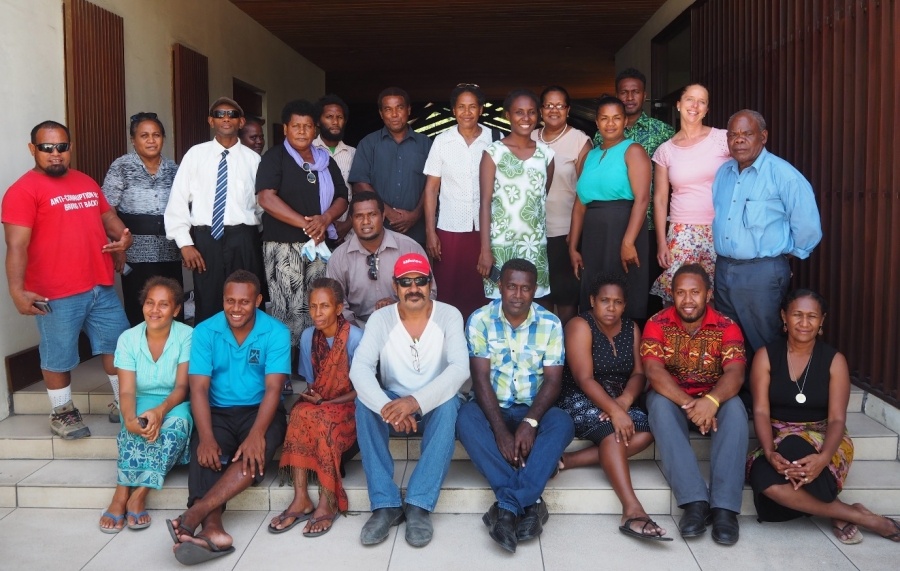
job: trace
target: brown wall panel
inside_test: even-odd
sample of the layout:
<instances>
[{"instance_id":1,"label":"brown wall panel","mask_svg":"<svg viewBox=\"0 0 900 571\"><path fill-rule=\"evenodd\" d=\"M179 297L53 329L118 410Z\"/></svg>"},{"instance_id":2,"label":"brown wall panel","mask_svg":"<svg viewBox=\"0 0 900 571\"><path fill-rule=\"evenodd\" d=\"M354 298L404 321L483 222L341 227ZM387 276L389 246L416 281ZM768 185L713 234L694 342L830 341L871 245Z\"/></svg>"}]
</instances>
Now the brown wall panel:
<instances>
[{"instance_id":1,"label":"brown wall panel","mask_svg":"<svg viewBox=\"0 0 900 571\"><path fill-rule=\"evenodd\" d=\"M794 164L811 182L817 195L824 232L823 240L808 261L793 261L794 285L815 288L829 300L831 307L825 327L826 340L838 347L848 358L854 381L897 405L900 363L900 298L895 291L900 279L900 225L893 223L900 219L900 159L894 149L892 134L900 131L900 22L900 11L895 0L709 0L692 6L692 75L710 88L710 124L724 127L730 114L742 108L756 109L766 117L769 127L769 150Z\"/></svg>"},{"instance_id":2,"label":"brown wall panel","mask_svg":"<svg viewBox=\"0 0 900 571\"><path fill-rule=\"evenodd\" d=\"M207 121L209 106L208 58L177 42L173 47L173 85L175 148L175 161L179 163L190 146L210 140L209 126Z\"/></svg>"},{"instance_id":3,"label":"brown wall panel","mask_svg":"<svg viewBox=\"0 0 900 571\"><path fill-rule=\"evenodd\" d=\"M126 141L123 131L126 121L124 67L124 24L122 18L84 0L65 0L66 75L68 124L73 139L72 166L93 177L101 185L111 162L126 152Z\"/></svg>"}]
</instances>

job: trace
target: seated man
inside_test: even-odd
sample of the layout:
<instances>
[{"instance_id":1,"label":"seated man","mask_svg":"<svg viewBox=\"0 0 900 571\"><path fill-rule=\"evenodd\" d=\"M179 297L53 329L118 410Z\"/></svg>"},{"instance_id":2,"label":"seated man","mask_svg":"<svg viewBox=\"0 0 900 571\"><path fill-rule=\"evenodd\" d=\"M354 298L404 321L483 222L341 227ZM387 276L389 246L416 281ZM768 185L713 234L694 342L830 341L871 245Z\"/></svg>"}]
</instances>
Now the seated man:
<instances>
[{"instance_id":1,"label":"seated man","mask_svg":"<svg viewBox=\"0 0 900 571\"><path fill-rule=\"evenodd\" d=\"M739 532L737 515L740 511L748 437L748 420L745 407L737 395L743 381L746 362L743 337L739 328L733 321L707 306L711 296L710 279L703 267L694 263L680 267L673 276L674 305L653 316L645 326L640 352L646 373L652 388L647 399L650 426L660 452L663 473L672 488L679 507L685 510L678 527L683 537L695 537L705 532L708 519L712 520L714 541L728 546L738 542ZM688 431L692 426L703 434L711 434L711 462L710 487L705 483L690 445Z\"/></svg>"},{"instance_id":2,"label":"seated man","mask_svg":"<svg viewBox=\"0 0 900 571\"><path fill-rule=\"evenodd\" d=\"M356 410L357 434L373 514L361 531L362 545L378 544L387 538L391 527L407 519L406 541L415 548L428 544L434 534L429 513L434 510L454 449L456 416L459 405L457 393L469 376L462 316L456 308L430 299L431 269L426 257L416 254L406 254L398 259L393 270L395 293L399 301L372 314L351 366L350 377L358 395ZM394 467L388 444L391 429L408 434L417 430L419 424L424 425L421 457L410 478L403 508L399 489L394 480ZM381 384L376 377L376 368L379 364Z\"/></svg>"},{"instance_id":3,"label":"seated man","mask_svg":"<svg viewBox=\"0 0 900 571\"><path fill-rule=\"evenodd\" d=\"M354 193L350 203L349 212L354 231L333 253L327 265L326 276L336 280L343 286L346 302L343 316L354 325L363 327L371 314L377 309L396 302L395 285L391 277L390 270L401 256L412 252L425 257L425 252L415 240L384 227L385 205L379 196L370 190ZM429 289L431 299L436 299L436 285L432 277ZM389 271L381 271L382 267Z\"/></svg>"},{"instance_id":4,"label":"seated man","mask_svg":"<svg viewBox=\"0 0 900 571\"><path fill-rule=\"evenodd\" d=\"M286 326L257 308L262 300L258 278L248 271L238 270L226 278L224 289L224 310L201 323L194 329L189 370L191 409L194 416L195 428L191 443L188 510L176 519L166 521L175 544L175 559L186 565L202 562L233 552L232 537L225 532L222 522L225 503L263 477L265 468L284 439L286 428L286 414L281 401L281 390L285 377L290 371L290 332ZM194 534L202 524L202 534Z\"/></svg>"},{"instance_id":5,"label":"seated man","mask_svg":"<svg viewBox=\"0 0 900 571\"><path fill-rule=\"evenodd\" d=\"M539 536L549 516L546 506L540 497L547 482L556 470L559 458L574 436L574 422L566 412L554 406L560 391L564 361L563 327L556 316L533 301L537 280L537 269L530 261L512 258L503 265L499 285L501 298L475 311L469 319L467 330L473 386L477 401L470 401L461 408L457 424L458 434L474 465L487 479L497 499L483 518L491 537L507 551L515 552L518 542Z\"/></svg>"}]
</instances>

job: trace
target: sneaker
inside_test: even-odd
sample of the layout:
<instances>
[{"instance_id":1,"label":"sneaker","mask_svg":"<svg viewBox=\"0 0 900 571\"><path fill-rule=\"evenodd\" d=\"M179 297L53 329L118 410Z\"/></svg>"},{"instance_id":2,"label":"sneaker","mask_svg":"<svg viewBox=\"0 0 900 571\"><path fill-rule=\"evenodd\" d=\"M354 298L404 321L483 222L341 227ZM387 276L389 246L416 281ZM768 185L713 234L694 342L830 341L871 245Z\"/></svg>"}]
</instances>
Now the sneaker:
<instances>
[{"instance_id":1,"label":"sneaker","mask_svg":"<svg viewBox=\"0 0 900 571\"><path fill-rule=\"evenodd\" d=\"M64 439L76 439L91 436L90 429L84 424L80 413L71 400L63 405L54 408L53 412L50 416L50 425L52 433Z\"/></svg>"},{"instance_id":2,"label":"sneaker","mask_svg":"<svg viewBox=\"0 0 900 571\"><path fill-rule=\"evenodd\" d=\"M117 403L114 401L107 406L110 410L108 414L108 419L110 423L120 423L121 421L120 411Z\"/></svg>"}]
</instances>

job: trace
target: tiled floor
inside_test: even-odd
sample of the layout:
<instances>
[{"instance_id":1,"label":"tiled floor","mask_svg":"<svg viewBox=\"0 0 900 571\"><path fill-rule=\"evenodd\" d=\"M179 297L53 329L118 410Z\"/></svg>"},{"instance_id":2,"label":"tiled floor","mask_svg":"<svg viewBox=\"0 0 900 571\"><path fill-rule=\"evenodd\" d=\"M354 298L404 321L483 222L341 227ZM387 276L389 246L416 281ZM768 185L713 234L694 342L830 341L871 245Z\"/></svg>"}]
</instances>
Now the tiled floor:
<instances>
[{"instance_id":1,"label":"tiled floor","mask_svg":"<svg viewBox=\"0 0 900 571\"><path fill-rule=\"evenodd\" d=\"M845 547L833 539L825 520L802 520L779 524L760 524L751 516L741 517L741 540L733 547L717 546L708 535L688 541L678 538L675 520L670 516L655 517L676 539L671 543L644 542L618 534L619 517L608 515L552 515L540 540L523 543L514 556L494 545L478 515L434 515L435 537L429 546L418 550L406 545L401 524L383 544L365 549L357 540L368 513L339 518L330 534L310 540L301 536L300 526L284 535L272 535L264 528L276 512L230 511L225 515L225 526L234 537L236 553L199 567L205 570L323 569L386 570L498 570L513 563L517 571L539 570L616 569L730 570L785 569L796 571L895 569L900 546L866 532L863 544ZM95 528L100 515L97 510L69 509L2 508L0 514L0 568L72 570L179 569L163 519L179 515L173 510L150 511L154 521L149 529L137 532L126 530L117 535L105 535Z\"/></svg>"}]
</instances>

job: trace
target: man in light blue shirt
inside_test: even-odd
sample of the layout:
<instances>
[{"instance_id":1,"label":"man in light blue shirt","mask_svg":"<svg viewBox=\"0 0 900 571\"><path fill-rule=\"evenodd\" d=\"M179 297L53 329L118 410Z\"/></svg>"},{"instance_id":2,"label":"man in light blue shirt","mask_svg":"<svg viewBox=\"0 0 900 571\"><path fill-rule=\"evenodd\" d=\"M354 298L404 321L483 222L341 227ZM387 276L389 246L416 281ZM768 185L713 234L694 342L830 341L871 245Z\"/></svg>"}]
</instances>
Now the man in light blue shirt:
<instances>
[{"instance_id":1,"label":"man in light blue shirt","mask_svg":"<svg viewBox=\"0 0 900 571\"><path fill-rule=\"evenodd\" d=\"M786 161L770 153L764 148L768 135L764 118L757 111L743 110L734 114L728 122L727 139L732 158L719 168L713 184L713 198L715 213L712 230L717 258L715 274L715 308L737 322L744 333L749 361L756 350L775 340L782 324L779 315L780 304L788 289L791 276L789 257L807 259L822 237L820 217L812 187L800 172Z\"/></svg>"},{"instance_id":2,"label":"man in light blue shirt","mask_svg":"<svg viewBox=\"0 0 900 571\"><path fill-rule=\"evenodd\" d=\"M247 270L238 270L225 279L223 300L224 310L201 323L194 330L189 371L191 407L195 422L188 479L188 510L176 519L167 521L169 532L176 545L174 551L177 560L183 564L192 565L234 552L232 538L223 528L222 517L226 503L254 483L262 480L265 468L284 439L286 428L286 414L281 401L281 391L285 378L290 372L290 331L285 325L257 309L262 300L259 279Z\"/></svg>"}]
</instances>

